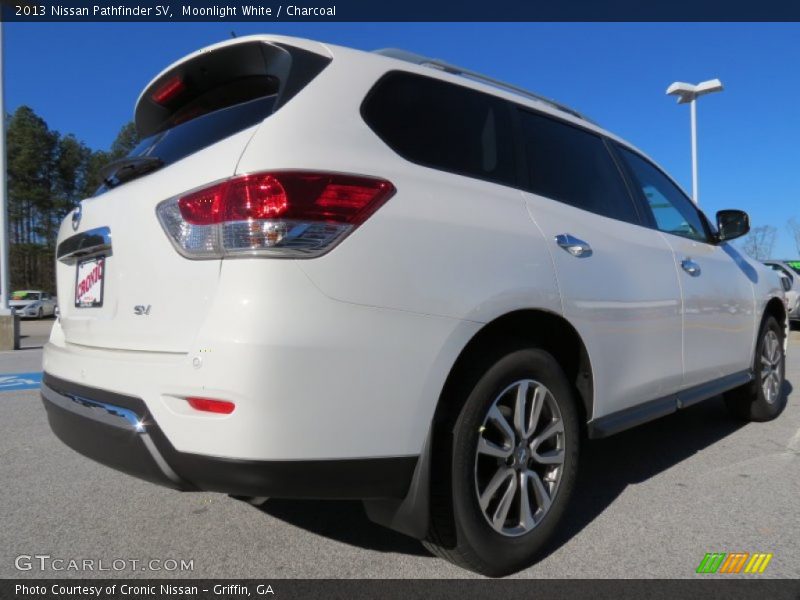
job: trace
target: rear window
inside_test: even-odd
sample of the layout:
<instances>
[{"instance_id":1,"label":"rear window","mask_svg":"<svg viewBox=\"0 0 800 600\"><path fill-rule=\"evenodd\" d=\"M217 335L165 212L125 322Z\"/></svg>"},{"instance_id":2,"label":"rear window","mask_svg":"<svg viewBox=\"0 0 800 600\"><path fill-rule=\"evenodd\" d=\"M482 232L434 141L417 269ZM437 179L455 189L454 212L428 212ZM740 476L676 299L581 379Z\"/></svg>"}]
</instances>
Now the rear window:
<instances>
[{"instance_id":1,"label":"rear window","mask_svg":"<svg viewBox=\"0 0 800 600\"><path fill-rule=\"evenodd\" d=\"M424 166L503 184L516 185L516 166L514 162L510 107L502 100L474 90L423 76L405 72L393 72L382 78L368 95L362 107L362 114L366 122L384 142L405 159Z\"/></svg>"},{"instance_id":2,"label":"rear window","mask_svg":"<svg viewBox=\"0 0 800 600\"><path fill-rule=\"evenodd\" d=\"M165 164L169 164L251 126L258 124L271 114L276 101L276 94L229 106L192 119L160 132L143 140L131 151L130 156L155 156L161 159Z\"/></svg>"},{"instance_id":3,"label":"rear window","mask_svg":"<svg viewBox=\"0 0 800 600\"><path fill-rule=\"evenodd\" d=\"M288 45L263 41L252 41L228 45L202 52L161 75L142 93L135 110L135 125L141 141L127 156L139 158L150 157L161 161L142 161L146 165L154 162L157 168L168 165L261 122L297 94L331 62L330 58ZM129 171L125 179L111 180L111 185L119 185L132 178ZM150 167L133 176L139 176L155 169ZM104 184L95 194L100 194L109 188Z\"/></svg>"},{"instance_id":4,"label":"rear window","mask_svg":"<svg viewBox=\"0 0 800 600\"><path fill-rule=\"evenodd\" d=\"M159 158L165 166L181 159L238 132L261 122L272 113L276 100L276 94L248 101L211 112L203 116L197 117L143 139L127 156L132 157L150 156ZM108 186L104 184L96 191L96 195L107 191Z\"/></svg>"}]
</instances>

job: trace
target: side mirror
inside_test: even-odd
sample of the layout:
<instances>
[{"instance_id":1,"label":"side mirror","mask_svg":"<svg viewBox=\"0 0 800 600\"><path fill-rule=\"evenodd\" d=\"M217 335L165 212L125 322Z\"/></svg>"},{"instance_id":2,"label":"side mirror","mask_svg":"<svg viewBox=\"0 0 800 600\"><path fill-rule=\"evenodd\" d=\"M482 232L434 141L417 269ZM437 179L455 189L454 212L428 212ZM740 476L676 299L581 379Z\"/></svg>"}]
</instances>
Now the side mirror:
<instances>
[{"instance_id":1,"label":"side mirror","mask_svg":"<svg viewBox=\"0 0 800 600\"><path fill-rule=\"evenodd\" d=\"M792 283L788 276L784 274L781 274L780 277L783 290L786 292L790 291L792 287Z\"/></svg>"},{"instance_id":2,"label":"side mirror","mask_svg":"<svg viewBox=\"0 0 800 600\"><path fill-rule=\"evenodd\" d=\"M749 217L747 213L741 210L727 209L716 212L717 221L718 241L726 241L736 239L748 233L750 229Z\"/></svg>"}]
</instances>

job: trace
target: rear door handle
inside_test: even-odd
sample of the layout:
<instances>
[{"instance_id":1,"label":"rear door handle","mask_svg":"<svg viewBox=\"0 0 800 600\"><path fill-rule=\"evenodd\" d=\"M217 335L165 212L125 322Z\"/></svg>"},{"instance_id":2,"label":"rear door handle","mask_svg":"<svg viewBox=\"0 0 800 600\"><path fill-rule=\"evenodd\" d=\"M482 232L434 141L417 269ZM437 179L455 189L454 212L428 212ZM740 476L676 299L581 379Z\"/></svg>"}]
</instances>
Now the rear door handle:
<instances>
[{"instance_id":1,"label":"rear door handle","mask_svg":"<svg viewBox=\"0 0 800 600\"><path fill-rule=\"evenodd\" d=\"M67 264L73 264L80 258L87 257L101 253L110 253L112 246L112 239L109 227L99 227L71 236L59 244L56 251L57 259Z\"/></svg>"},{"instance_id":2,"label":"rear door handle","mask_svg":"<svg viewBox=\"0 0 800 600\"><path fill-rule=\"evenodd\" d=\"M696 277L701 274L701 269L699 265L690 258L684 258L681 263L682 268L691 276Z\"/></svg>"},{"instance_id":3,"label":"rear door handle","mask_svg":"<svg viewBox=\"0 0 800 600\"><path fill-rule=\"evenodd\" d=\"M588 257L592 255L592 247L586 242L569 234L560 234L555 236L555 240L558 245L573 256L580 258Z\"/></svg>"}]
</instances>

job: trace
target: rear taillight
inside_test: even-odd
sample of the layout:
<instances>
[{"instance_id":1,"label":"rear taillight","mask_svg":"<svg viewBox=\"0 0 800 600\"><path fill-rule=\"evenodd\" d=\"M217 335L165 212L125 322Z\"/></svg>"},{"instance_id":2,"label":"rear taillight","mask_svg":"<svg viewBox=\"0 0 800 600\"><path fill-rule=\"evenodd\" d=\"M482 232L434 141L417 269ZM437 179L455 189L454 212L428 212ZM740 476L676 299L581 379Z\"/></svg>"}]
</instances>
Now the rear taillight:
<instances>
[{"instance_id":1,"label":"rear taillight","mask_svg":"<svg viewBox=\"0 0 800 600\"><path fill-rule=\"evenodd\" d=\"M217 258L233 255L259 255L281 257L314 257L327 252L380 207L396 190L388 181L369 177L300 171L282 171L238 176L160 203L156 210L162 225L180 252L189 258Z\"/></svg>"}]
</instances>

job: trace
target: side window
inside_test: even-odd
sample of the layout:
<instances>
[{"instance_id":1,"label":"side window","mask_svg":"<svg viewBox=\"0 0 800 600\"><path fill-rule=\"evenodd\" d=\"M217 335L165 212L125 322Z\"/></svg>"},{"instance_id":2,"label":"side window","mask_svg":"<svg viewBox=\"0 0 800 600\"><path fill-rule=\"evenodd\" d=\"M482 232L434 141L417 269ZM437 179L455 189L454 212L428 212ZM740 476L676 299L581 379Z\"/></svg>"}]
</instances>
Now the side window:
<instances>
[{"instance_id":1,"label":"side window","mask_svg":"<svg viewBox=\"0 0 800 600\"><path fill-rule=\"evenodd\" d=\"M657 228L666 233L704 242L708 241L708 234L701 215L689 198L658 169L640 156L624 148L620 148L620 152L623 158L629 166L636 183L640 188L654 219Z\"/></svg>"},{"instance_id":2,"label":"side window","mask_svg":"<svg viewBox=\"0 0 800 600\"><path fill-rule=\"evenodd\" d=\"M367 124L393 150L409 161L437 169L509 185L517 185L514 157L510 107L500 99L471 89L419 75L397 71L389 74L380 80L367 97L362 108L362 114Z\"/></svg>"},{"instance_id":3,"label":"side window","mask_svg":"<svg viewBox=\"0 0 800 600\"><path fill-rule=\"evenodd\" d=\"M640 223L636 209L617 167L602 138L595 134L551 118L520 109L520 117L529 177L529 188L531 192L604 216L636 224Z\"/></svg>"}]
</instances>

